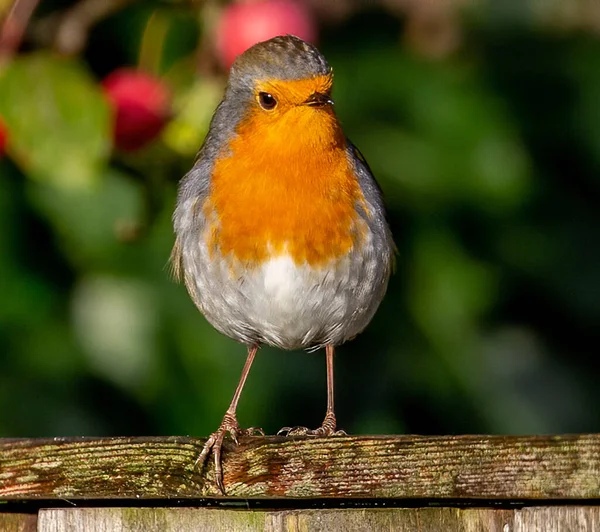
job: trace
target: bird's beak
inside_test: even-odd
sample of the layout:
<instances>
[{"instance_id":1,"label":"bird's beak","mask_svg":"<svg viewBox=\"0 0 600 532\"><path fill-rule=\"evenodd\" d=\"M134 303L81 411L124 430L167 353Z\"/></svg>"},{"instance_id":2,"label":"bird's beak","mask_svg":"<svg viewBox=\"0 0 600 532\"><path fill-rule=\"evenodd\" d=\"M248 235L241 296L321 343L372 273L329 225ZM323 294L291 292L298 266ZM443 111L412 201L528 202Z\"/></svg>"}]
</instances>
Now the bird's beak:
<instances>
[{"instance_id":1,"label":"bird's beak","mask_svg":"<svg viewBox=\"0 0 600 532\"><path fill-rule=\"evenodd\" d=\"M333 105L334 101L326 94L316 92L311 94L309 98L304 102L306 106L307 105L311 107L321 108L327 105Z\"/></svg>"}]
</instances>

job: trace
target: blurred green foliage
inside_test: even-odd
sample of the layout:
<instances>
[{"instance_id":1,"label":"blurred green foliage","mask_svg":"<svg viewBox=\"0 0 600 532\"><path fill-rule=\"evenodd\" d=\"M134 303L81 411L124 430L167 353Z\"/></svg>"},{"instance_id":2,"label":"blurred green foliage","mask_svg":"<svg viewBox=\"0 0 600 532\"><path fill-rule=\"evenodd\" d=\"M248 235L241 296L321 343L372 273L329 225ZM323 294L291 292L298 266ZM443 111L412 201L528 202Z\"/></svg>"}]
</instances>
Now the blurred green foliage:
<instances>
[{"instance_id":1,"label":"blurred green foliage","mask_svg":"<svg viewBox=\"0 0 600 532\"><path fill-rule=\"evenodd\" d=\"M416 25L410 13L375 6L322 21L320 47L335 69L335 105L348 135L366 156L385 193L399 257L386 299L367 332L337 351L337 413L340 426L353 433L559 432L600 430L598 373L600 336L600 23L563 21L560 13L540 12L540 3L507 3L504 9L482 2L446 16L457 42L428 48L440 36ZM239 377L246 349L214 331L196 310L183 288L170 280L167 263L173 240L171 220L177 182L192 164L226 80L210 59L210 24L215 6L154 0L131 3L92 26L80 54L60 55L33 30L18 53L0 69L0 111L9 131L8 156L0 161L0 436L180 434L206 435L218 426ZM325 364L323 354L290 353L263 348L256 360L239 408L239 422L273 432L285 425L318 426L325 410ZM164 78L174 93L173 116L159 140L135 154L111 150L111 113L97 81L116 68L138 63ZM61 13L71 2L47 1L30 21L31 27Z\"/></svg>"}]
</instances>

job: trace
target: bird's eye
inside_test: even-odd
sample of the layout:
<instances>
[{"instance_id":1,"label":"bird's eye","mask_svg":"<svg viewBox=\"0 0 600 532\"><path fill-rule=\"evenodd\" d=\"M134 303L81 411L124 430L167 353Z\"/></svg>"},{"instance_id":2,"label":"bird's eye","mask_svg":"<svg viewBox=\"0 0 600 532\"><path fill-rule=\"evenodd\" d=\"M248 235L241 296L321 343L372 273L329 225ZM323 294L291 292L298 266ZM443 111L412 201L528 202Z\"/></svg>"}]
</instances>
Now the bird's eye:
<instances>
[{"instance_id":1,"label":"bird's eye","mask_svg":"<svg viewBox=\"0 0 600 532\"><path fill-rule=\"evenodd\" d=\"M265 92L260 92L258 95L258 100L261 107L266 110L271 110L275 108L277 104L277 100L269 93Z\"/></svg>"}]
</instances>

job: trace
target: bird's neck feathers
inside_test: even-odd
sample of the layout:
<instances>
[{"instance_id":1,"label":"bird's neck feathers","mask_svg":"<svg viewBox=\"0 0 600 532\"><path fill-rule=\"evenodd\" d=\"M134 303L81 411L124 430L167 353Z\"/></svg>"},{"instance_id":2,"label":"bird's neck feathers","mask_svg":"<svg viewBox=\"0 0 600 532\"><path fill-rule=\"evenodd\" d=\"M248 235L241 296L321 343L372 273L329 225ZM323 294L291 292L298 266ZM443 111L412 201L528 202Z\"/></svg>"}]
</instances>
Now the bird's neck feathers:
<instances>
[{"instance_id":1,"label":"bird's neck feathers","mask_svg":"<svg viewBox=\"0 0 600 532\"><path fill-rule=\"evenodd\" d=\"M324 264L347 253L363 233L355 206L364 200L347 153L346 141L336 116L331 109L315 109L298 105L284 110L278 115L269 115L259 108L251 110L238 125L235 133L214 163L208 200L205 206L205 214L212 220L211 233L211 246L223 255L234 257L248 264L262 262L268 256L287 253L298 263L307 263L314 266Z\"/></svg>"}]
</instances>

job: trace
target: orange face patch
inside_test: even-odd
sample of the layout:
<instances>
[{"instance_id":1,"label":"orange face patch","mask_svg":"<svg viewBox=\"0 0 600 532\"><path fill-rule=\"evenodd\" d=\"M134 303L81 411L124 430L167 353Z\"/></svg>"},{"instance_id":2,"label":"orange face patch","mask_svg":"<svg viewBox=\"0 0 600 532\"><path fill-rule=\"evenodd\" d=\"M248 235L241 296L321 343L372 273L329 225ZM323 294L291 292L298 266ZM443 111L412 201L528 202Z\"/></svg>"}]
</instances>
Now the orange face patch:
<instances>
[{"instance_id":1,"label":"orange face patch","mask_svg":"<svg viewBox=\"0 0 600 532\"><path fill-rule=\"evenodd\" d=\"M215 163L211 181L210 195L203 212L211 220L209 246L225 256L231 256L249 265L258 264L274 255L288 253L297 264L306 263L317 266L344 255L358 242L364 231L354 206L364 199L347 157L345 138L331 107L315 108L302 104L314 92L329 93L331 77L322 76L309 80L266 82L257 87L257 91L267 91L277 99L277 106L268 112L256 105L239 125L236 133Z\"/></svg>"},{"instance_id":2,"label":"orange face patch","mask_svg":"<svg viewBox=\"0 0 600 532\"><path fill-rule=\"evenodd\" d=\"M332 75L316 76L312 78L285 81L279 80L267 80L258 82L254 93L266 92L270 93L276 98L279 103L278 110L283 113L291 105L301 105L312 93L330 94L333 80Z\"/></svg>"}]
</instances>

